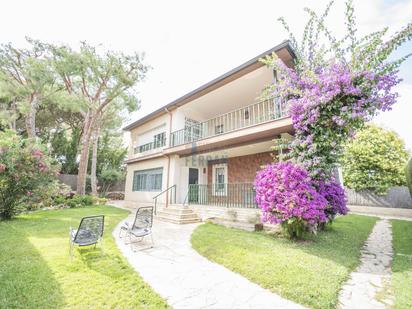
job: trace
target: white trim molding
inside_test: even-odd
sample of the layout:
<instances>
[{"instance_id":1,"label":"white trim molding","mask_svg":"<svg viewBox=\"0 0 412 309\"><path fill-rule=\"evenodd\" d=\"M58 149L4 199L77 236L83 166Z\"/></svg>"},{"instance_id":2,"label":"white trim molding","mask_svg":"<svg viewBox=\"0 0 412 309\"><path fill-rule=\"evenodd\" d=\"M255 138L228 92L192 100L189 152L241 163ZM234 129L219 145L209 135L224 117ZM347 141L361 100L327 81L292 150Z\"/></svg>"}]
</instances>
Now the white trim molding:
<instances>
[{"instance_id":1,"label":"white trim molding","mask_svg":"<svg viewBox=\"0 0 412 309\"><path fill-rule=\"evenodd\" d=\"M214 196L227 196L227 192L228 174L228 170L227 163L224 163L220 164L216 164L212 165L212 179L213 189L212 191ZM223 177L224 181L223 183L217 182L216 181L217 171L223 171ZM219 184L223 184L222 188L219 187Z\"/></svg>"}]
</instances>

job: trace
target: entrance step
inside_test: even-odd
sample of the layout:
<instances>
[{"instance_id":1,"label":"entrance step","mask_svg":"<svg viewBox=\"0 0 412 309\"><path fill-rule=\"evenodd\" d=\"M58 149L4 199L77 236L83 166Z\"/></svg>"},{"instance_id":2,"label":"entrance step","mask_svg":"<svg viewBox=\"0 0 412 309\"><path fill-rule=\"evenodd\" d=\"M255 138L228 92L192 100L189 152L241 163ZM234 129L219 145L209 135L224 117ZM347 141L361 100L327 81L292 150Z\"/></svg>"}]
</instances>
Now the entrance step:
<instances>
[{"instance_id":1,"label":"entrance step","mask_svg":"<svg viewBox=\"0 0 412 309\"><path fill-rule=\"evenodd\" d=\"M158 209L156 217L160 220L177 224L185 224L201 222L201 221L197 214L191 209L186 206L181 205L177 204L172 204L166 208Z\"/></svg>"}]
</instances>

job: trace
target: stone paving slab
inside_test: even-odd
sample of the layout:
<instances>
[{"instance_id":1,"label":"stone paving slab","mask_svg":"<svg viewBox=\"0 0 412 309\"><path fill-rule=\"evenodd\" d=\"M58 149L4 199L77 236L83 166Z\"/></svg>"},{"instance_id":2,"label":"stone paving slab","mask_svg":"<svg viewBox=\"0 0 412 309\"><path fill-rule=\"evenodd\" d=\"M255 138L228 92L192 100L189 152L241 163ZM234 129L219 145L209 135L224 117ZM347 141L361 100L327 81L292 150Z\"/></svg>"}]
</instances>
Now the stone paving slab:
<instances>
[{"instance_id":1,"label":"stone paving slab","mask_svg":"<svg viewBox=\"0 0 412 309\"><path fill-rule=\"evenodd\" d=\"M213 308L217 309L242 308L257 308L261 309L270 308L305 308L297 304L267 290L222 266L212 262L200 255L191 247L190 236L194 229L200 224L177 225L170 223L155 220L153 230L155 244L153 248L141 250L150 244L150 238L134 245L126 245L123 240L119 238L120 223L113 233L118 247L135 269L152 288L164 298L174 308ZM134 216L130 215L128 219L130 222Z\"/></svg>"},{"instance_id":2,"label":"stone paving slab","mask_svg":"<svg viewBox=\"0 0 412 309\"><path fill-rule=\"evenodd\" d=\"M386 218L377 222L361 251L361 263L354 273L352 273L349 279L345 284L342 289L339 296L339 308L360 308L364 309L373 308L390 308L393 303L393 299L389 292L389 287L391 275L391 265L393 253L392 246L392 241L391 224Z\"/></svg>"}]
</instances>

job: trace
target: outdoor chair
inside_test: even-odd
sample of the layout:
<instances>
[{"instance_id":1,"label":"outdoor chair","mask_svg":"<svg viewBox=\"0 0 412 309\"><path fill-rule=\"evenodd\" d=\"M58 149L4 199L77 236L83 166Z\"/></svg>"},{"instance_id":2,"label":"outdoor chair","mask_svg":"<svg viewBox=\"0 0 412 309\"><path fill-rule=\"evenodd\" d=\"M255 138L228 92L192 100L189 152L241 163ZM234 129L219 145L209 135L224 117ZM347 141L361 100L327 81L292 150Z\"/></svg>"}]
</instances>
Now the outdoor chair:
<instances>
[{"instance_id":1,"label":"outdoor chair","mask_svg":"<svg viewBox=\"0 0 412 309\"><path fill-rule=\"evenodd\" d=\"M133 224L126 222L124 224L120 229L119 234L120 239L124 236L129 239L127 244L132 244L132 237L137 239L138 242L142 241L146 236L150 236L152 245L148 248L152 248L154 244L152 233L153 217L153 213L154 207L150 206L146 207L141 207L137 209L136 215Z\"/></svg>"},{"instance_id":2,"label":"outdoor chair","mask_svg":"<svg viewBox=\"0 0 412 309\"><path fill-rule=\"evenodd\" d=\"M76 245L80 247L85 246L96 245L99 241L102 247L103 245L104 218L104 215L98 215L92 216L82 218L77 230L70 227L70 253L71 259L73 256L73 247Z\"/></svg>"}]
</instances>

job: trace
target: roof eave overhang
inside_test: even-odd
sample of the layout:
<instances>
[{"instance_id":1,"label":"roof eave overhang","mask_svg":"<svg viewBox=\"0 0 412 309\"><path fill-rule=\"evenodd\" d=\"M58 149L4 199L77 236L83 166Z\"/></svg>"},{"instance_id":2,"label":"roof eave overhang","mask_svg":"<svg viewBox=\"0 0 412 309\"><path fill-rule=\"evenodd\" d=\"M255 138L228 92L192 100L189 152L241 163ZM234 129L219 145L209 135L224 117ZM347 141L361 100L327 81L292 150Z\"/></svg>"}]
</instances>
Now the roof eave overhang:
<instances>
[{"instance_id":1,"label":"roof eave overhang","mask_svg":"<svg viewBox=\"0 0 412 309\"><path fill-rule=\"evenodd\" d=\"M279 53L285 49L292 60L296 58L296 56L291 47L289 41L285 41L271 49L264 52L250 60L224 74L177 99L132 123L123 128L124 131L129 131L147 122L171 111L172 110L177 108L226 84L231 81L252 71L264 65L260 60L261 58L274 53ZM280 55L280 59L285 58Z\"/></svg>"}]
</instances>

